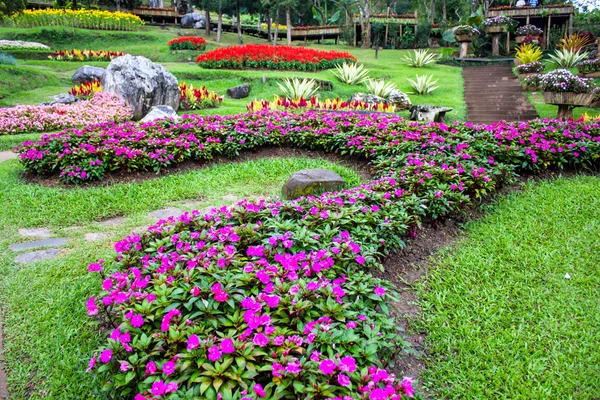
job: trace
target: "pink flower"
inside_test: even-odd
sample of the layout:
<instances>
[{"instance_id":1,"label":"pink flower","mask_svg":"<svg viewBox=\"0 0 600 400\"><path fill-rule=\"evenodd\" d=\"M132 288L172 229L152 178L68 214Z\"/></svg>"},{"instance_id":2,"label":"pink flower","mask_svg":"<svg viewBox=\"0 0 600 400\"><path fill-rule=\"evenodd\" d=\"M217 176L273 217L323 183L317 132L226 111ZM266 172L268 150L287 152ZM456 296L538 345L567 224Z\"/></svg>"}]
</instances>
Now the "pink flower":
<instances>
[{"instance_id":1,"label":"pink flower","mask_svg":"<svg viewBox=\"0 0 600 400\"><path fill-rule=\"evenodd\" d=\"M266 394L261 384L255 384L254 389L253 389L255 394L259 397L265 397Z\"/></svg>"},{"instance_id":2,"label":"pink flower","mask_svg":"<svg viewBox=\"0 0 600 400\"><path fill-rule=\"evenodd\" d=\"M176 367L176 363L172 361L167 361L163 366L162 370L165 375L168 376L175 372Z\"/></svg>"},{"instance_id":3,"label":"pink flower","mask_svg":"<svg viewBox=\"0 0 600 400\"><path fill-rule=\"evenodd\" d=\"M91 263L90 265L89 263L88 270L90 272L98 272L102 270L102 265L98 263Z\"/></svg>"},{"instance_id":4,"label":"pink flower","mask_svg":"<svg viewBox=\"0 0 600 400\"><path fill-rule=\"evenodd\" d=\"M166 384L165 389L165 393L169 393L176 392L178 388L178 384L175 382L170 382Z\"/></svg>"},{"instance_id":5,"label":"pink flower","mask_svg":"<svg viewBox=\"0 0 600 400\"><path fill-rule=\"evenodd\" d=\"M357 367L356 366L356 361L353 357L349 356L348 356L341 358L339 367L341 371L351 373L355 372Z\"/></svg>"},{"instance_id":6,"label":"pink flower","mask_svg":"<svg viewBox=\"0 0 600 400\"><path fill-rule=\"evenodd\" d=\"M195 333L188 338L187 345L187 350L190 351L198 347L199 345L199 339L197 335Z\"/></svg>"},{"instance_id":7,"label":"pink flower","mask_svg":"<svg viewBox=\"0 0 600 400\"><path fill-rule=\"evenodd\" d=\"M221 351L226 354L232 353L236 350L234 346L233 340L229 338L226 338L221 341Z\"/></svg>"},{"instance_id":8,"label":"pink flower","mask_svg":"<svg viewBox=\"0 0 600 400\"><path fill-rule=\"evenodd\" d=\"M401 383L404 393L407 397L413 397L415 392L413 385L414 380L411 378L407 377L403 377L403 379Z\"/></svg>"},{"instance_id":9,"label":"pink flower","mask_svg":"<svg viewBox=\"0 0 600 400\"><path fill-rule=\"evenodd\" d=\"M338 376L338 383L342 386L350 386L351 382L350 378L348 376L341 374L339 375Z\"/></svg>"},{"instance_id":10,"label":"pink flower","mask_svg":"<svg viewBox=\"0 0 600 400\"><path fill-rule=\"evenodd\" d=\"M91 297L86 304L87 310L88 315L93 316L91 315L96 315L98 312L98 308L95 303L95 298L93 297Z\"/></svg>"},{"instance_id":11,"label":"pink flower","mask_svg":"<svg viewBox=\"0 0 600 400\"><path fill-rule=\"evenodd\" d=\"M107 349L103 351L100 356L100 360L101 362L106 364L106 363L110 362L110 361L112 357L112 350L108 349Z\"/></svg>"},{"instance_id":12,"label":"pink flower","mask_svg":"<svg viewBox=\"0 0 600 400\"><path fill-rule=\"evenodd\" d=\"M152 375L152 374L156 373L157 369L156 363L154 361L150 361L146 366L146 375Z\"/></svg>"},{"instance_id":13,"label":"pink flower","mask_svg":"<svg viewBox=\"0 0 600 400\"><path fill-rule=\"evenodd\" d=\"M356 257L356 262L361 265L364 265L365 263L365 261L364 257L363 257L359 255L359 256Z\"/></svg>"},{"instance_id":14,"label":"pink flower","mask_svg":"<svg viewBox=\"0 0 600 400\"><path fill-rule=\"evenodd\" d=\"M383 389L379 388L374 389L369 395L369 399L372 400L384 400L388 399L388 397L386 393Z\"/></svg>"},{"instance_id":15,"label":"pink flower","mask_svg":"<svg viewBox=\"0 0 600 400\"><path fill-rule=\"evenodd\" d=\"M320 360L320 353L317 351L313 351L310 357L311 362L312 361L319 362Z\"/></svg>"},{"instance_id":16,"label":"pink flower","mask_svg":"<svg viewBox=\"0 0 600 400\"><path fill-rule=\"evenodd\" d=\"M320 362L319 370L323 373L327 375L333 374L334 373L337 366L336 366L335 362L329 359L326 359Z\"/></svg>"},{"instance_id":17,"label":"pink flower","mask_svg":"<svg viewBox=\"0 0 600 400\"><path fill-rule=\"evenodd\" d=\"M221 359L222 354L217 345L210 347L208 350L208 357L210 361L217 361L220 359Z\"/></svg>"},{"instance_id":18,"label":"pink flower","mask_svg":"<svg viewBox=\"0 0 600 400\"><path fill-rule=\"evenodd\" d=\"M269 340L265 335L258 333L260 334L256 334L253 339L253 343L258 346L263 347L267 345L269 341Z\"/></svg>"},{"instance_id":19,"label":"pink flower","mask_svg":"<svg viewBox=\"0 0 600 400\"><path fill-rule=\"evenodd\" d=\"M376 295L381 297L382 296L385 294L385 289L381 287L377 286L376 286L374 290L374 292Z\"/></svg>"},{"instance_id":20,"label":"pink flower","mask_svg":"<svg viewBox=\"0 0 600 400\"><path fill-rule=\"evenodd\" d=\"M199 295L201 291L199 290L201 289L196 286L195 286L191 289L190 293L195 297Z\"/></svg>"},{"instance_id":21,"label":"pink flower","mask_svg":"<svg viewBox=\"0 0 600 400\"><path fill-rule=\"evenodd\" d=\"M141 315L133 314L131 318L131 322L132 326L137 328L141 327L144 323L143 317Z\"/></svg>"},{"instance_id":22,"label":"pink flower","mask_svg":"<svg viewBox=\"0 0 600 400\"><path fill-rule=\"evenodd\" d=\"M153 384L151 388L151 394L154 396L160 396L164 394L165 392L166 387L163 381L159 379L159 381L153 383Z\"/></svg>"},{"instance_id":23,"label":"pink flower","mask_svg":"<svg viewBox=\"0 0 600 400\"><path fill-rule=\"evenodd\" d=\"M94 367L97 361L96 357L92 357L89 362L88 367L86 370L86 372L90 372Z\"/></svg>"}]
</instances>

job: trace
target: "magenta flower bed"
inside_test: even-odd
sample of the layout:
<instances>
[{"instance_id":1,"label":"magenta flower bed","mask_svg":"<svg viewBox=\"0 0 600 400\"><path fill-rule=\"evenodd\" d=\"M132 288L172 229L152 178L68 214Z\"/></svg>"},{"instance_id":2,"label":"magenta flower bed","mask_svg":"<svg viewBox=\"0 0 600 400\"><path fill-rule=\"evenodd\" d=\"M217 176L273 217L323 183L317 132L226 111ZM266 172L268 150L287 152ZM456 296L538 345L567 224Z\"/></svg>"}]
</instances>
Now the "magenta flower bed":
<instances>
[{"instance_id":1,"label":"magenta flower bed","mask_svg":"<svg viewBox=\"0 0 600 400\"><path fill-rule=\"evenodd\" d=\"M0 109L0 135L7 134L42 132L89 125L104 122L121 122L131 119L132 113L131 109L125 105L123 101L107 93L96 93L92 99L78 102L73 104L62 104L47 106L24 105Z\"/></svg>"},{"instance_id":2,"label":"magenta flower bed","mask_svg":"<svg viewBox=\"0 0 600 400\"><path fill-rule=\"evenodd\" d=\"M568 166L583 167L597 165L600 151L600 124L552 121L476 126L472 124L419 124L402 121L399 117L350 113L337 114L310 112L300 115L271 111L232 117L187 117L180 123L105 125L45 136L41 142L20 147L22 161L31 172L47 173L67 165L88 170L89 160L106 168L160 168L189 159L206 159L220 153L233 157L241 150L283 144L368 157L380 178L355 188L287 202L241 202L229 209L224 207L204 215L196 211L153 225L144 235L132 235L115 244L116 257L89 265L90 271L102 275L102 289L87 302L88 314L98 316L111 327L106 341L90 361L89 370L99 374L106 390L116 397L143 399L166 398L249 399L267 398L398 399L415 396L411 379L391 375L390 364L406 345L388 308L397 295L389 284L368 274L387 254L405 246L420 220L445 218L473 201L492 193L518 173Z\"/></svg>"}]
</instances>

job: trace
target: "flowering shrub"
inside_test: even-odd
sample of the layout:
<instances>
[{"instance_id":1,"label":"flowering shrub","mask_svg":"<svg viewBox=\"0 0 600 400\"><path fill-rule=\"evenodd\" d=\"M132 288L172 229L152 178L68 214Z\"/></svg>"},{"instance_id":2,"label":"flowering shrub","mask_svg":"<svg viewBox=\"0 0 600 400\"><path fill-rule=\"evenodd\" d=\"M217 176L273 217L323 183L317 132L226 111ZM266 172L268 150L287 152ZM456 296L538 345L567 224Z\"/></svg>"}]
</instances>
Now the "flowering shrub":
<instances>
[{"instance_id":1,"label":"flowering shrub","mask_svg":"<svg viewBox=\"0 0 600 400\"><path fill-rule=\"evenodd\" d=\"M596 59L591 59L583 61L578 62L576 65L580 73L586 74L600 71L600 58L594 58Z\"/></svg>"},{"instance_id":2,"label":"flowering shrub","mask_svg":"<svg viewBox=\"0 0 600 400\"><path fill-rule=\"evenodd\" d=\"M77 50L62 50L54 52L53 54L48 57L52 60L61 61L110 61L125 54L122 52L118 52L99 50L101 51L83 50Z\"/></svg>"},{"instance_id":3,"label":"flowering shrub","mask_svg":"<svg viewBox=\"0 0 600 400\"><path fill-rule=\"evenodd\" d=\"M87 100L93 97L97 93L102 91L102 87L99 79L94 81L90 81L82 83L80 85L73 87L69 93L70 94L81 99Z\"/></svg>"},{"instance_id":4,"label":"flowering shrub","mask_svg":"<svg viewBox=\"0 0 600 400\"><path fill-rule=\"evenodd\" d=\"M60 104L45 106L26 105L0 109L0 134L8 134L51 131L73 127L79 127L108 121L121 122L130 119L133 111L117 98L107 93L96 93L90 100L82 101L72 104Z\"/></svg>"},{"instance_id":5,"label":"flowering shrub","mask_svg":"<svg viewBox=\"0 0 600 400\"><path fill-rule=\"evenodd\" d=\"M331 68L349 62L356 62L356 58L347 52L317 50L308 48L284 46L258 45L250 44L249 45L224 47L213 50L199 56L195 61L203 68L222 68L241 69L250 68L313 71Z\"/></svg>"},{"instance_id":6,"label":"flowering shrub","mask_svg":"<svg viewBox=\"0 0 600 400\"><path fill-rule=\"evenodd\" d=\"M181 37L173 39L168 41L167 44L170 50L199 50L201 51L205 50L207 41L203 38L190 36L184 36L186 37Z\"/></svg>"},{"instance_id":7,"label":"flowering shrub","mask_svg":"<svg viewBox=\"0 0 600 400\"><path fill-rule=\"evenodd\" d=\"M538 36L543 34L543 30L535 26L536 25L526 24L528 25L521 26L516 29L516 34L520 36Z\"/></svg>"},{"instance_id":8,"label":"flowering shrub","mask_svg":"<svg viewBox=\"0 0 600 400\"><path fill-rule=\"evenodd\" d=\"M543 75L540 79L540 86L544 91L553 92L563 92L586 93L591 92L596 86L593 78L581 78L574 75L569 71L565 69L558 69Z\"/></svg>"},{"instance_id":9,"label":"flowering shrub","mask_svg":"<svg viewBox=\"0 0 600 400\"><path fill-rule=\"evenodd\" d=\"M516 23L518 22L511 18L505 16L499 15L501 16L490 17L492 18L487 18L483 21L483 25L486 26L512 26L518 24Z\"/></svg>"},{"instance_id":10,"label":"flowering shrub","mask_svg":"<svg viewBox=\"0 0 600 400\"><path fill-rule=\"evenodd\" d=\"M161 144L160 156L176 162L201 149L229 155L260 146L284 144L368 157L380 178L355 188L287 202L245 201L202 214L197 211L156 223L144 235L130 235L115 245L116 257L90 264L89 271L101 274L102 290L87 302L88 314L102 316L112 327L105 344L92 356L88 370L98 373L111 394L140 400L174 395L178 398L237 399L277 398L398 399L415 395L410 378L399 380L389 374L384 360L392 360L399 343L394 320L388 315L388 302L396 296L387 284L364 271L378 266L382 256L400 247L421 218L439 219L502 186L514 172L543 170L549 167L597 164L600 147L600 124L552 121L516 122L487 125L404 122L399 116L307 112L302 115L271 111L241 116L188 116L180 123L167 125L163 123L107 125L43 136L41 143L25 145L18 150L25 165L36 152L43 152L45 158L67 158L69 163L84 159L111 165L110 148L119 148L119 158L140 160L137 148L159 153L154 145Z\"/></svg>"},{"instance_id":11,"label":"flowering shrub","mask_svg":"<svg viewBox=\"0 0 600 400\"><path fill-rule=\"evenodd\" d=\"M326 99L321 101L315 96L308 100L301 98L296 100L292 100L276 96L272 102L255 100L246 106L248 111L276 110L297 109L304 110L308 109L321 110L356 111L371 111L394 112L395 106L386 103L374 104L370 104L363 102L355 101L349 102L343 101L338 98L332 99Z\"/></svg>"},{"instance_id":12,"label":"flowering shrub","mask_svg":"<svg viewBox=\"0 0 600 400\"><path fill-rule=\"evenodd\" d=\"M223 97L218 96L215 92L209 92L207 88L203 86L199 89L194 88L192 85L187 86L185 82L179 85L180 91L180 108L187 110L195 109L216 108L223 101Z\"/></svg>"},{"instance_id":13,"label":"flowering shrub","mask_svg":"<svg viewBox=\"0 0 600 400\"><path fill-rule=\"evenodd\" d=\"M531 88L534 88L539 89L541 85L541 80L544 75L545 74L533 74L528 76L524 79L524 81L525 85Z\"/></svg>"},{"instance_id":14,"label":"flowering shrub","mask_svg":"<svg viewBox=\"0 0 600 400\"><path fill-rule=\"evenodd\" d=\"M137 30L145 23L137 16L132 14L120 12L112 12L105 10L91 10L81 9L77 10L46 8L48 9L26 10L12 15L9 19L16 27L27 28L42 26L64 26L88 29L109 30L121 30L130 31Z\"/></svg>"},{"instance_id":15,"label":"flowering shrub","mask_svg":"<svg viewBox=\"0 0 600 400\"><path fill-rule=\"evenodd\" d=\"M466 35L475 36L480 35L480 31L473 27L469 25L459 25L453 29L453 32L454 36L459 35Z\"/></svg>"},{"instance_id":16,"label":"flowering shrub","mask_svg":"<svg viewBox=\"0 0 600 400\"><path fill-rule=\"evenodd\" d=\"M519 74L538 73L542 72L545 68L545 66L539 62L531 62L533 63L522 64L515 67L515 69Z\"/></svg>"},{"instance_id":17,"label":"flowering shrub","mask_svg":"<svg viewBox=\"0 0 600 400\"><path fill-rule=\"evenodd\" d=\"M0 50L50 50L50 47L40 43L34 42L19 41L7 40L0 40Z\"/></svg>"}]
</instances>

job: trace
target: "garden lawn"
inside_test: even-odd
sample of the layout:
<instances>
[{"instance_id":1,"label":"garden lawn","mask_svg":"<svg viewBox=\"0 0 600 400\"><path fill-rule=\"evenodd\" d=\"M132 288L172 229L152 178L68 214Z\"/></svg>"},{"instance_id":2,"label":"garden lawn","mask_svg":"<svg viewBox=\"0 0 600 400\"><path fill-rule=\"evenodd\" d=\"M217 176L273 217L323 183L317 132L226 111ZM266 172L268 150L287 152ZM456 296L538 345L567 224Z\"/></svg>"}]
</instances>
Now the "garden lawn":
<instances>
[{"instance_id":1,"label":"garden lawn","mask_svg":"<svg viewBox=\"0 0 600 400\"><path fill-rule=\"evenodd\" d=\"M438 391L437 396L445 398L509 398L513 399L594 398L600 393L600 301L597 296L600 285L600 222L597 211L600 207L600 177L579 176L572 179L561 178L525 185L525 193L515 193L500 201L483 220L471 222L467 228L467 237L454 249L439 255L431 268L426 280L418 289L424 311L422 328L428 332L429 364L423 375L425 385Z\"/></svg>"},{"instance_id":2,"label":"garden lawn","mask_svg":"<svg viewBox=\"0 0 600 400\"><path fill-rule=\"evenodd\" d=\"M90 188L50 188L24 182L19 176L23 170L15 160L0 163L0 182L3 188L0 198L4 208L0 218L0 302L4 325L6 360L8 364L9 389L13 398L104 398L93 375L84 373L89 356L102 339L85 310L85 301L97 285L96 278L88 273L86 265L100 257L108 257L114 253L113 243L131 232L136 227L147 226L157 221L146 216L147 212L169 206L179 207L183 210L203 209L209 206L229 205L231 201L222 200L222 196L229 194L242 198L268 197L280 193L280 188L292 171L314 168L332 169L345 178L350 188L360 183L360 178L353 170L318 158L274 158L219 165L209 168L161 177L141 182ZM53 260L17 266L12 260L17 254L7 249L10 244L27 240L17 235L18 228L48 226L59 236L69 237L69 241L63 254ZM110 227L99 226L95 221L118 215L129 218L123 225ZM110 238L95 242L84 242L83 235L90 232L104 232ZM184 200L195 202L193 206Z\"/></svg>"}]
</instances>

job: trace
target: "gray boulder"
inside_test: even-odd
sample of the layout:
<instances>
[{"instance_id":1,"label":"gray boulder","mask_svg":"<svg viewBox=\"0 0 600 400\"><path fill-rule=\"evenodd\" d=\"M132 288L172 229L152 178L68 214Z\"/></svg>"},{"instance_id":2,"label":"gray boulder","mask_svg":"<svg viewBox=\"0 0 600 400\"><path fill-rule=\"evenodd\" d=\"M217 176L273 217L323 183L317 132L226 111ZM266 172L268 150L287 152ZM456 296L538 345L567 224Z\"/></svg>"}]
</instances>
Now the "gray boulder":
<instances>
[{"instance_id":1,"label":"gray boulder","mask_svg":"<svg viewBox=\"0 0 600 400\"><path fill-rule=\"evenodd\" d=\"M172 107L163 105L158 106L153 106L150 110L139 122L142 123L151 122L155 120L169 118L177 122L180 118Z\"/></svg>"},{"instance_id":2,"label":"gray boulder","mask_svg":"<svg viewBox=\"0 0 600 400\"><path fill-rule=\"evenodd\" d=\"M305 170L294 173L290 179L285 183L282 189L282 193L285 198L290 200L305 196L310 196L317 195L323 192L341 190L345 184L345 180L333 171L322 169L314 169L312 170Z\"/></svg>"},{"instance_id":3,"label":"gray boulder","mask_svg":"<svg viewBox=\"0 0 600 400\"><path fill-rule=\"evenodd\" d=\"M409 119L415 121L432 122L444 122L445 114L450 111L452 111L452 108L446 107L433 106L425 105L420 105L416 106L411 106L410 110L411 114Z\"/></svg>"},{"instance_id":4,"label":"gray boulder","mask_svg":"<svg viewBox=\"0 0 600 400\"><path fill-rule=\"evenodd\" d=\"M388 103L394 105L396 108L396 110L406 110L410 108L412 104L408 96L403 92L399 90L393 90L388 97Z\"/></svg>"},{"instance_id":5,"label":"gray boulder","mask_svg":"<svg viewBox=\"0 0 600 400\"><path fill-rule=\"evenodd\" d=\"M181 27L184 28L195 28L197 23L199 24L199 28L204 28L205 20L204 16L201 14L197 12L194 12L186 14L181 18Z\"/></svg>"},{"instance_id":6,"label":"gray boulder","mask_svg":"<svg viewBox=\"0 0 600 400\"><path fill-rule=\"evenodd\" d=\"M78 101L78 98L70 94L58 94L60 95L55 95L52 100L53 101L42 103L40 104L43 106L61 104L70 104L74 103Z\"/></svg>"},{"instance_id":7,"label":"gray boulder","mask_svg":"<svg viewBox=\"0 0 600 400\"><path fill-rule=\"evenodd\" d=\"M152 106L161 105L170 106L173 110L177 110L179 106L180 92L177 79L161 65L153 63L145 57L139 56L125 55L111 61L101 82L104 91L117 96L133 109L133 118L139 120L149 112Z\"/></svg>"},{"instance_id":8,"label":"gray boulder","mask_svg":"<svg viewBox=\"0 0 600 400\"><path fill-rule=\"evenodd\" d=\"M360 93L360 92L352 95L350 102L355 101L364 102L370 105L373 104L387 103L387 100L381 97L370 94Z\"/></svg>"},{"instance_id":9,"label":"gray boulder","mask_svg":"<svg viewBox=\"0 0 600 400\"><path fill-rule=\"evenodd\" d=\"M102 79L104 75L106 70L103 68L92 66L87 66L87 65L78 69L73 75L71 79L75 85L79 85L83 83Z\"/></svg>"},{"instance_id":10,"label":"gray boulder","mask_svg":"<svg viewBox=\"0 0 600 400\"><path fill-rule=\"evenodd\" d=\"M226 90L228 96L233 99L240 99L248 97L250 93L251 88L249 84L243 84L227 89L227 92Z\"/></svg>"}]
</instances>

